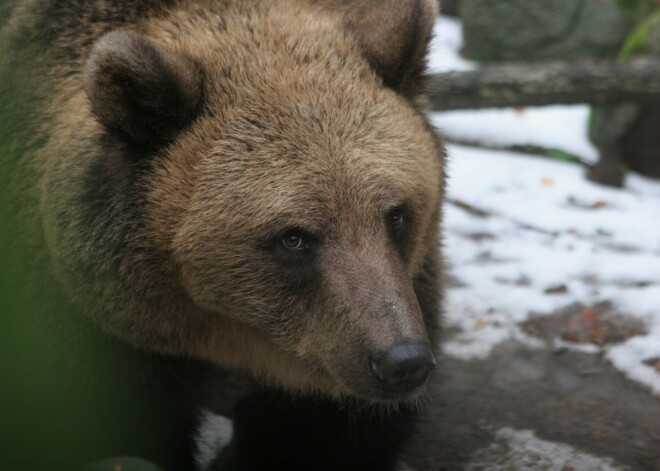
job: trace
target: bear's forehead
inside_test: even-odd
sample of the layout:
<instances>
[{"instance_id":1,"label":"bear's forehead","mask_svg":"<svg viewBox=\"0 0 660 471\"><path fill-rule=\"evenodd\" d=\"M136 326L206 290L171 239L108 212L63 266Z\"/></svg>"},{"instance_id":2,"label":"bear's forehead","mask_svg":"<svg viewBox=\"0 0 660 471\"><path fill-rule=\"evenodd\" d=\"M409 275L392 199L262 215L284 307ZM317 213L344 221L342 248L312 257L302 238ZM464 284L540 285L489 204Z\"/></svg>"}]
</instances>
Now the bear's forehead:
<instances>
[{"instance_id":1,"label":"bear's forehead","mask_svg":"<svg viewBox=\"0 0 660 471\"><path fill-rule=\"evenodd\" d=\"M301 102L294 94L276 106L247 107L217 130L218 134L210 136L209 154L202 157L198 170L210 179L219 174L233 176L225 180L228 185L239 184L255 179L278 187L284 182L300 186L311 184L317 189L325 185L346 189L354 186L374 190L373 186L386 182L400 182L403 187L417 187L416 181L428 184L426 176L439 168L440 162L433 137L421 117L390 91L382 90L371 97L367 94L359 96L354 100L329 97L319 94Z\"/></svg>"},{"instance_id":2,"label":"bear's forehead","mask_svg":"<svg viewBox=\"0 0 660 471\"><path fill-rule=\"evenodd\" d=\"M200 54L224 52L225 58L252 56L258 62L283 53L293 57L303 55L313 50L326 57L333 56L332 50L338 41L342 43L343 17L340 10L315 6L310 2L295 0L226 0L215 2L207 2L197 8L183 1L178 8L157 17L150 17L141 27L162 42L175 47L180 46L187 47L191 52ZM253 55L267 49L268 55L254 57Z\"/></svg>"},{"instance_id":3,"label":"bear's forehead","mask_svg":"<svg viewBox=\"0 0 660 471\"><path fill-rule=\"evenodd\" d=\"M360 224L371 218L380 218L385 210L399 204L409 204L423 211L437 200L437 182L441 171L440 160L431 135L421 123L421 119L411 112L394 127L383 123L350 123L354 129L335 128L328 122L314 125L292 121L278 131L278 139L270 139L263 136L273 130L259 123L250 128L239 122L222 133L196 165L193 206L218 213L217 221L230 215L240 218L251 215L241 225L250 223L280 226L326 227L330 225L357 224L348 218L357 218Z\"/></svg>"},{"instance_id":4,"label":"bear's forehead","mask_svg":"<svg viewBox=\"0 0 660 471\"><path fill-rule=\"evenodd\" d=\"M237 1L219 2L218 11L200 13L198 21L173 22L169 17L156 27L169 43L177 43L198 59L205 69L205 105L211 124L195 127L196 138L209 143L212 162L207 164L229 171L245 166L264 168L297 165L299 172L325 173L324 178L331 177L329 170L340 168L359 175L409 172L432 147L425 125L404 99L385 87L363 57L353 38L343 32L340 15L305 3L283 0L259 2L246 9ZM296 28L291 28L291 19L295 12ZM171 37L162 33L172 26ZM335 171L337 177L346 175Z\"/></svg>"},{"instance_id":5,"label":"bear's forehead","mask_svg":"<svg viewBox=\"0 0 660 471\"><path fill-rule=\"evenodd\" d=\"M279 0L275 1L259 1L231 0L205 6L201 9L184 7L157 18L152 18L140 27L153 41L181 51L195 59L197 63L204 67L210 81L209 85L223 83L225 79L238 86L244 87L253 81L263 81L271 83L279 76L285 76L299 65L322 68L328 76L339 70L361 72L369 67L357 67L361 55L354 38L345 31L342 14L332 9L320 8L311 2Z\"/></svg>"},{"instance_id":6,"label":"bear's forehead","mask_svg":"<svg viewBox=\"0 0 660 471\"><path fill-rule=\"evenodd\" d=\"M191 188L177 191L190 198L190 206L204 212L217 213L219 221L233 212L241 224L250 221L250 215L293 220L297 217L327 223L328 215L377 213L381 208L408 201L431 207L438 199L438 180L442 169L440 152L425 121L404 98L384 86L362 56L351 37L339 32L342 28L338 17L311 13L301 6L296 17L296 28L291 27L291 9L305 2L260 2L265 10L255 10L246 16L240 8L227 12L215 26L213 21L186 22L172 30L171 38L159 40L183 49L204 65L206 113L182 138L180 148L196 148L194 156L187 150L186 165L164 165L175 170L169 175L160 175L166 182L177 182L179 172L190 176ZM169 159L176 163L182 156L176 148L169 153ZM187 145L188 140L196 141L194 146ZM236 7L241 2L228 2Z\"/></svg>"}]
</instances>

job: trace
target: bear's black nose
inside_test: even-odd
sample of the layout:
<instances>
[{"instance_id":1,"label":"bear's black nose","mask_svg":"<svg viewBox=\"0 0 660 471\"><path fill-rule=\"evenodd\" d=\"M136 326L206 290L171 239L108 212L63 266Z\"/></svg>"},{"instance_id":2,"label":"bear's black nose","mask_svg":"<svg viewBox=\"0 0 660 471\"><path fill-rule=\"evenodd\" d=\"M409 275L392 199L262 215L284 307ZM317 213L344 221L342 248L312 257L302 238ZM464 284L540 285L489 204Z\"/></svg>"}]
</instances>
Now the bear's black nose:
<instances>
[{"instance_id":1,"label":"bear's black nose","mask_svg":"<svg viewBox=\"0 0 660 471\"><path fill-rule=\"evenodd\" d=\"M370 356L369 361L372 372L384 388L398 392L410 392L424 382L436 364L430 345L424 342L403 342L395 345L384 353L377 356Z\"/></svg>"}]
</instances>

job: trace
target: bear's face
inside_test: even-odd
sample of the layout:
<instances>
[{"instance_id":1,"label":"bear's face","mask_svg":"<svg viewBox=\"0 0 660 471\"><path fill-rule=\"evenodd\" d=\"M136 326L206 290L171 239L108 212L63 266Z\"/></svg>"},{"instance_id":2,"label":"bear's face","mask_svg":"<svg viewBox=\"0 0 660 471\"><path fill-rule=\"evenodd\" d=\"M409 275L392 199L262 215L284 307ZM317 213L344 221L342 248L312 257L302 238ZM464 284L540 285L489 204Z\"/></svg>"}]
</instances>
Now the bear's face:
<instances>
[{"instance_id":1,"label":"bear's face","mask_svg":"<svg viewBox=\"0 0 660 471\"><path fill-rule=\"evenodd\" d=\"M206 309L262 330L280 348L291 352L354 393L367 397L390 396L370 371L369 359L378 357L395 345L407 342L430 343L413 288L413 279L429 249L429 240L437 236L436 209L440 198L441 161L431 133L425 129L422 119L391 91L382 89L353 95L343 88L342 92L314 93L314 106L302 104L297 94L269 103L265 95L258 107L232 119L195 165L194 185L187 209L178 223L172 245L186 291L195 303Z\"/></svg>"},{"instance_id":2,"label":"bear's face","mask_svg":"<svg viewBox=\"0 0 660 471\"><path fill-rule=\"evenodd\" d=\"M427 262L436 258L442 179L442 148L421 113L415 109L415 80L433 19L431 1L393 2L394 8L421 39L406 44L397 22L370 14L323 13L300 1L269 5L263 15L241 16L239 6L236 20L225 10L222 31L212 30L208 14L182 20L182 12L155 21L143 32L119 29L98 40L85 68L85 89L106 145L127 146L152 158L139 177L144 200L140 210L139 239L163 268L163 277L149 276L149 295L175 300L169 303L126 295L143 318L116 323L163 331L153 336L186 338L175 351L201 356L225 365L243 367L280 384L385 401L410 397L422 392L433 365L434 322L421 312L414 284ZM375 20L382 30L375 39L363 32ZM293 14L286 9L294 8L300 27L287 26ZM136 340L123 326L109 329ZM397 39L390 50L386 48L388 37Z\"/></svg>"}]
</instances>

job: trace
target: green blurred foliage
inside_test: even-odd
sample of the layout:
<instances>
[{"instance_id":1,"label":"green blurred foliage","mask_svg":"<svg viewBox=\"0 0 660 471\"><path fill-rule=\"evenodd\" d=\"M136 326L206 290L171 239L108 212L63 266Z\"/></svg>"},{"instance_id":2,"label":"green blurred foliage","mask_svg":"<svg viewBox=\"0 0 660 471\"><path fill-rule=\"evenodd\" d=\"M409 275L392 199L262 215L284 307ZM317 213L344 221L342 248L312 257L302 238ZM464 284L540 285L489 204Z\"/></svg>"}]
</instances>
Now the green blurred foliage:
<instances>
[{"instance_id":1,"label":"green blurred foliage","mask_svg":"<svg viewBox=\"0 0 660 471\"><path fill-rule=\"evenodd\" d=\"M104 373L112 360L106 358L105 345L96 338L86 337L65 294L51 275L37 224L28 225L26 214L37 211L33 191L24 191L25 187L36 186L24 158L41 144L33 139L38 124L34 118L34 101L30 102L30 91L19 89L23 74L37 73L31 63L17 72L22 57L6 45L4 30L0 30L0 177L0 468L15 471L72 471L84 463L115 455L113 446L126 430L135 429L137 420L131 421L133 411L141 410L139 404L126 404L127 411L120 417L115 413L117 409L110 406L114 390L123 391L132 387L124 381L115 385L97 387L93 377ZM0 29L6 20L9 7L16 2L0 2Z\"/></svg>"},{"instance_id":2,"label":"green blurred foliage","mask_svg":"<svg viewBox=\"0 0 660 471\"><path fill-rule=\"evenodd\" d=\"M4 469L21 471L65 469L76 462L81 450L94 448L110 437L104 437L103 429L98 424L98 401L103 400L85 387L83 373L69 368L70 360L68 347L57 342L58 335L68 326L51 327L49 317L55 318L62 314L46 306L52 306L38 291L34 280L45 267L39 267L24 251L19 238L12 230L17 223L17 218L7 210L12 207L3 195L0 219L0 338L0 375L2 382L0 389L0 448L1 464ZM96 354L90 349L88 355ZM5 152L7 147L0 146Z\"/></svg>"},{"instance_id":3,"label":"green blurred foliage","mask_svg":"<svg viewBox=\"0 0 660 471\"><path fill-rule=\"evenodd\" d=\"M619 56L620 60L628 60L636 56L647 52L650 44L650 33L655 29L660 27L660 7L653 12L654 13L648 15L630 34L624 44L621 52Z\"/></svg>"}]
</instances>

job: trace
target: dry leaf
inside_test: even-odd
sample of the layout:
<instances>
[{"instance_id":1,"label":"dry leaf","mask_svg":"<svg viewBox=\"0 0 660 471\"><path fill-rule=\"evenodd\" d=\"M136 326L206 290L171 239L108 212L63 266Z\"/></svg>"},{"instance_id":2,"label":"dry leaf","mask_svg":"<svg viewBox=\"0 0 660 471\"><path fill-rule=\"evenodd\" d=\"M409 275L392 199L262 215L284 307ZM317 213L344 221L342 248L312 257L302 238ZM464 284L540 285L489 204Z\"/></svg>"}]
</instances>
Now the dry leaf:
<instances>
[{"instance_id":1,"label":"dry leaf","mask_svg":"<svg viewBox=\"0 0 660 471\"><path fill-rule=\"evenodd\" d=\"M565 284L561 284L559 285L551 286L545 289L544 292L546 294L562 294L567 292L568 290L567 286Z\"/></svg>"},{"instance_id":2,"label":"dry leaf","mask_svg":"<svg viewBox=\"0 0 660 471\"><path fill-rule=\"evenodd\" d=\"M474 327L475 328L473 329L478 330L482 329L487 326L487 322L481 319L479 319L475 322Z\"/></svg>"}]
</instances>

